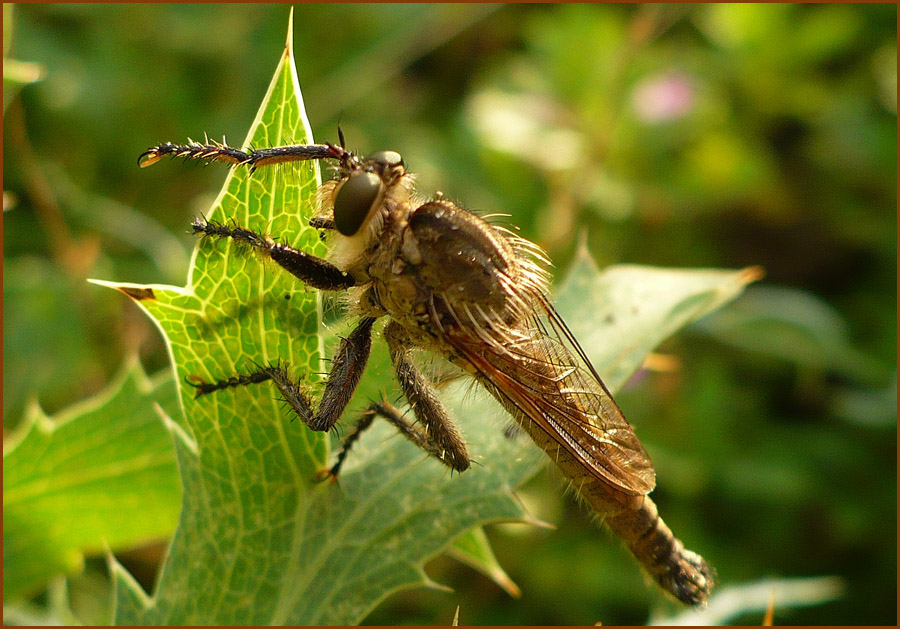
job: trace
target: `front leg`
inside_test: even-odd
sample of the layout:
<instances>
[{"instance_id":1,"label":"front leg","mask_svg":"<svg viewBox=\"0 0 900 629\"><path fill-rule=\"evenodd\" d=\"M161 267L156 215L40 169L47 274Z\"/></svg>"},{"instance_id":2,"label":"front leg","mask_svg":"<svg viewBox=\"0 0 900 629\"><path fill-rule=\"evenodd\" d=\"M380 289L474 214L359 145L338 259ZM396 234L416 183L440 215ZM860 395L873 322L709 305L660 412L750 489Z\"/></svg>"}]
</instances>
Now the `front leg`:
<instances>
[{"instance_id":1,"label":"front leg","mask_svg":"<svg viewBox=\"0 0 900 629\"><path fill-rule=\"evenodd\" d=\"M327 379L318 410L314 412L311 400L302 387L288 376L286 364L279 364L262 367L253 372L210 383L202 382L187 382L196 389L196 398L224 389L272 381L282 395L284 400L311 430L324 431L331 429L338 420L349 402L367 364L371 347L371 330L376 318L364 317L348 337L344 338L332 360L332 366Z\"/></svg>"},{"instance_id":2,"label":"front leg","mask_svg":"<svg viewBox=\"0 0 900 629\"><path fill-rule=\"evenodd\" d=\"M199 218L192 222L193 233L206 237L211 237L219 239L229 238L241 245L248 246L264 256L272 260L284 269L311 287L322 290L343 290L354 286L358 283L354 277L326 260L277 242L271 238L239 226L231 226Z\"/></svg>"}]
</instances>

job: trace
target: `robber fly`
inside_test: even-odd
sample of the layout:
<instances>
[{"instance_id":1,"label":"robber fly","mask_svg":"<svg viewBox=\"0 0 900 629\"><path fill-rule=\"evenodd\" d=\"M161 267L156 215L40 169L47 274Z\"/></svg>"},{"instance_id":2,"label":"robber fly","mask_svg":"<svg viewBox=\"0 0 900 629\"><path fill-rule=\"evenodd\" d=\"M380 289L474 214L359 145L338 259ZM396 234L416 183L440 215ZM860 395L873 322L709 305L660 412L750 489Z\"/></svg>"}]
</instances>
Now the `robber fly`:
<instances>
[{"instance_id":1,"label":"robber fly","mask_svg":"<svg viewBox=\"0 0 900 629\"><path fill-rule=\"evenodd\" d=\"M427 202L415 198L413 177L396 151L381 151L362 157L344 148L344 139L339 130L340 144L294 145L245 151L218 144L161 144L144 151L138 162L145 167L167 156L219 162L251 169L306 160L333 160L337 175L319 190L318 211L309 223L330 238L330 256L324 260L241 226L198 219L193 222L193 233L206 238L231 240L259 252L311 287L326 291L348 291L351 311L359 321L335 354L318 407L290 376L284 362L210 382L194 382L198 397L227 388L271 381L301 420L314 431L331 430L346 408L369 357L373 324L381 316L390 319L383 331L396 377L418 423L413 423L387 402L372 404L348 435L330 473L336 476L353 442L380 415L415 444L453 470L462 472L471 465L466 445L428 379L411 360L412 350L425 350L441 356L468 373L489 391L562 471L594 511L619 536L653 579L667 592L685 604L704 604L712 585L712 571L702 557L684 548L660 517L648 494L655 488L655 474L648 455L588 359L550 301L545 258L536 245L454 204L440 193Z\"/></svg>"}]
</instances>

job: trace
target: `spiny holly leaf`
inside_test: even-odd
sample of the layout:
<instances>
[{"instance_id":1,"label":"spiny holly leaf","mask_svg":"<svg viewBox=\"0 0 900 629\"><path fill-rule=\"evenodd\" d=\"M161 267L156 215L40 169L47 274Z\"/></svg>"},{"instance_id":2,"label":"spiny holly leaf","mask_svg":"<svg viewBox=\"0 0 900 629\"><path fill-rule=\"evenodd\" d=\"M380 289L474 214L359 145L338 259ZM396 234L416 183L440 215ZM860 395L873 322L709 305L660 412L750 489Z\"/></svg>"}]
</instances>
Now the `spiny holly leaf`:
<instances>
[{"instance_id":1,"label":"spiny holly leaf","mask_svg":"<svg viewBox=\"0 0 900 629\"><path fill-rule=\"evenodd\" d=\"M35 592L56 575L80 570L85 554L98 554L105 546L114 550L170 535L175 526L180 493L170 435L165 429L155 406L176 407L175 388L170 377L148 379L135 362L105 391L51 418L35 405L29 411L18 433L10 438L3 457L3 592L5 602Z\"/></svg>"},{"instance_id":2,"label":"spiny holly leaf","mask_svg":"<svg viewBox=\"0 0 900 629\"><path fill-rule=\"evenodd\" d=\"M286 566L301 559L296 555L298 525L305 520L312 478L327 460L327 435L309 431L299 422L287 421L280 402L269 387L246 387L195 400L189 387L179 387L184 410L183 431L176 431L176 451L184 489L181 519L152 600L148 600L122 569L118 569L117 622L129 624L261 624L270 619L288 581L297 576ZM311 381L320 369L316 295L290 276L251 257L234 252L231 244L205 241L195 250L188 287L113 285L135 299L159 325L167 341L179 383L189 376L209 381L253 369L253 364L289 359L294 372ZM209 216L277 236L305 250L323 254L316 232L309 228L300 212L311 207L319 177L316 163L274 169L251 174L245 169L232 170ZM312 140L301 102L289 41L245 145L268 146Z\"/></svg>"},{"instance_id":3,"label":"spiny holly leaf","mask_svg":"<svg viewBox=\"0 0 900 629\"><path fill-rule=\"evenodd\" d=\"M518 599L521 595L521 590L512 580L502 567L494 554L483 528L479 527L471 530L454 540L453 544L447 549L447 554L478 571L492 580L512 597Z\"/></svg>"},{"instance_id":4,"label":"spiny holly leaf","mask_svg":"<svg viewBox=\"0 0 900 629\"><path fill-rule=\"evenodd\" d=\"M735 298L747 284L762 277L762 268L752 267L739 271L711 269L670 269L617 264L600 272L582 240L568 275L556 293L557 306L607 385L613 390L620 388L658 344L684 326Z\"/></svg>"},{"instance_id":5,"label":"spiny holly leaf","mask_svg":"<svg viewBox=\"0 0 900 629\"><path fill-rule=\"evenodd\" d=\"M181 519L153 597L147 597L122 567L116 566L118 624L355 624L388 594L399 589L431 584L421 567L460 535L483 523L527 518L511 492L539 469L544 457L526 438L504 439L500 406L484 395L473 395L467 386L450 386L442 390L479 464L457 478L380 422L362 438L345 465L339 485L312 482L327 461L327 440L290 417L270 383L222 391L196 400L182 386L183 430L173 430L184 491ZM320 369L315 295L274 265L235 251L230 243L203 242L197 247L188 287L113 285L134 298L158 322L168 341L179 382L190 375L209 381L251 370L255 364L284 360L314 388L312 374ZM288 168L232 171L210 217L268 233L303 250L322 254L315 232L306 228L318 175L314 164ZM268 146L309 140L288 45L246 144ZM645 347L661 340L661 332L702 301L696 284L672 282L662 294L644 294L646 300L665 299L674 306L662 310L631 302L630 342ZM636 369L643 356L615 351L596 363L600 374ZM374 389L394 398L399 394L389 374L375 368L369 376L382 378ZM609 322L607 347L620 343L620 319ZM356 401L346 415L350 420L363 405ZM721 283L734 283L734 274L720 277ZM607 296L599 293L590 297L602 302Z\"/></svg>"}]
</instances>

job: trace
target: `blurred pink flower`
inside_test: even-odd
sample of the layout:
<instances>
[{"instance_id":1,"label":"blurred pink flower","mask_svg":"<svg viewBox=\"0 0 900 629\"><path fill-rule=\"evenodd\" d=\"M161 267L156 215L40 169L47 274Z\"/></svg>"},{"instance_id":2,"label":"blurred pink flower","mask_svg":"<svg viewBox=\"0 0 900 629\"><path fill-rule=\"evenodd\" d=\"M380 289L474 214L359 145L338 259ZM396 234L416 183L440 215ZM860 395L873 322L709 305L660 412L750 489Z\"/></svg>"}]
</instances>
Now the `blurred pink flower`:
<instances>
[{"instance_id":1,"label":"blurred pink flower","mask_svg":"<svg viewBox=\"0 0 900 629\"><path fill-rule=\"evenodd\" d=\"M695 91L694 87L687 77L679 74L661 74L643 80L635 87L632 98L635 111L640 119L649 123L655 123L677 119L689 113L695 103Z\"/></svg>"}]
</instances>

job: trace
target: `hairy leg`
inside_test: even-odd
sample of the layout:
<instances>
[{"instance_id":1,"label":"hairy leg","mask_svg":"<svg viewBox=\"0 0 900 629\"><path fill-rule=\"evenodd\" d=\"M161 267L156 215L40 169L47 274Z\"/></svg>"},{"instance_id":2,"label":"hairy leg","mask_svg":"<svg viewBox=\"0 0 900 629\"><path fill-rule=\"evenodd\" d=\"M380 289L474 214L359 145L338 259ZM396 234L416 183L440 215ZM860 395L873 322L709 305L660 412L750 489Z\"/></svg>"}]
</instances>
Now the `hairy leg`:
<instances>
[{"instance_id":1,"label":"hairy leg","mask_svg":"<svg viewBox=\"0 0 900 629\"><path fill-rule=\"evenodd\" d=\"M196 391L196 398L224 389L272 381L290 407L311 430L326 431L332 428L345 409L360 379L368 360L371 346L371 331L375 318L365 316L359 323L352 333L342 341L332 361L332 366L317 410L313 410L312 402L299 384L291 379L284 364L266 366L248 374L238 375L211 383L188 382Z\"/></svg>"}]
</instances>

